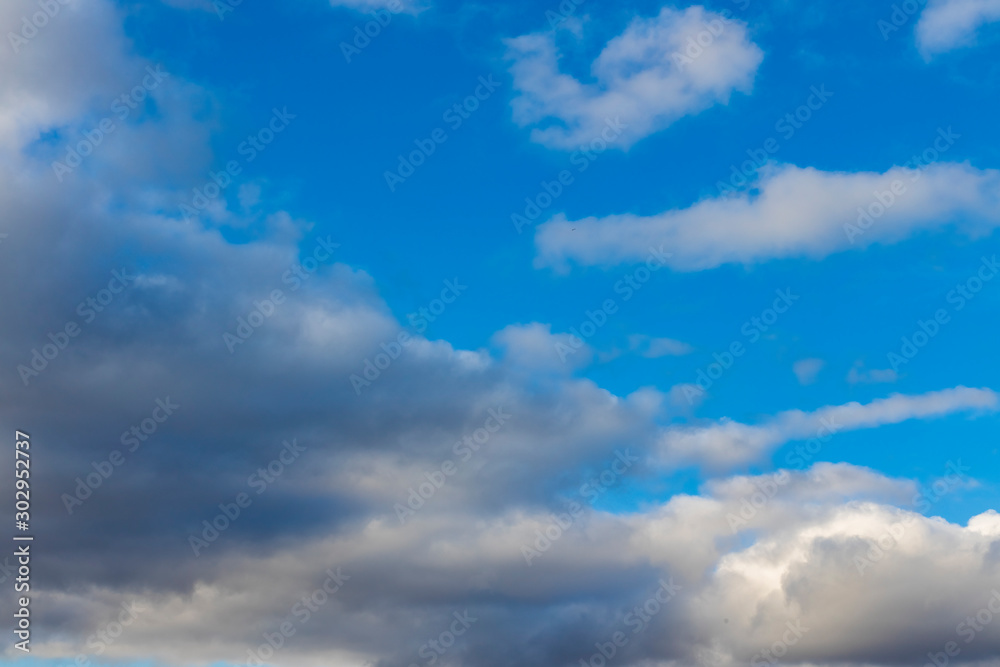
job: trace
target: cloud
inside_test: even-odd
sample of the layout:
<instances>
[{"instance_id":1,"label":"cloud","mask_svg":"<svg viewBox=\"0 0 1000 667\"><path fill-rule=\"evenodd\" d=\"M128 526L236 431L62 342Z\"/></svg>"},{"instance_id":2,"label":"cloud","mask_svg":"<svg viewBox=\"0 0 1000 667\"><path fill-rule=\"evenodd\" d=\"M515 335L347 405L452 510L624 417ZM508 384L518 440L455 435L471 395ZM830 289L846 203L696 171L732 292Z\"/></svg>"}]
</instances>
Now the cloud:
<instances>
[{"instance_id":1,"label":"cloud","mask_svg":"<svg viewBox=\"0 0 1000 667\"><path fill-rule=\"evenodd\" d=\"M522 127L532 127L531 140L553 148L570 149L593 140L613 138L614 145L625 148L687 116L728 101L734 91L749 92L763 53L749 38L745 24L694 5L682 11L664 7L656 17L634 19L622 33L609 41L590 67L595 83L584 83L559 69L560 56L553 33L533 33L506 41L516 93L511 103L514 121ZM612 129L617 119L625 126L621 130Z\"/></svg>"},{"instance_id":2,"label":"cloud","mask_svg":"<svg viewBox=\"0 0 1000 667\"><path fill-rule=\"evenodd\" d=\"M971 44L977 31L983 26L1000 20L1000 0L930 0L921 15L916 27L916 39L919 50L928 57Z\"/></svg>"},{"instance_id":3,"label":"cloud","mask_svg":"<svg viewBox=\"0 0 1000 667\"><path fill-rule=\"evenodd\" d=\"M328 0L328 4L333 7L342 7L361 12L369 12L381 9L387 9L395 13L404 11L414 13L427 3L420 0ZM161 0L164 4L186 10L200 10L210 12L218 12L213 0ZM234 8L240 3L218 0L225 3L227 7Z\"/></svg>"},{"instance_id":4,"label":"cloud","mask_svg":"<svg viewBox=\"0 0 1000 667\"><path fill-rule=\"evenodd\" d=\"M822 464L787 476L764 503L737 526L745 539L737 540L730 525L746 498L766 487L773 476L728 478L634 514L616 515L588 509L528 567L520 549L556 524L551 513L513 511L485 520L461 511L425 514L404 527L378 517L321 538L299 539L267 554L258 550L219 559L200 583L187 593L122 590L104 584L86 590L42 591L32 600L38 609L57 605L81 620L77 633L86 636L117 616L122 602L134 602L140 613L104 657L158 659L169 663L206 664L221 660L244 663L287 620L295 632L269 662L291 666L315 663L401 665L419 661L418 652L451 626L455 612L475 621L446 656L450 660L479 665L575 665L622 629L631 638L616 658L624 665L670 662L689 664L710 649L720 667L745 665L786 636L789 623L804 630L788 648L788 662L822 665L887 665L911 663L953 641L964 618L993 604L1000 567L989 555L1000 531L1000 520L992 510L972 517L965 527L894 506L920 496L914 484L853 466ZM983 659L1000 651L1000 629L988 623L962 651L968 661ZM342 585L312 614L292 614L293 608L331 576L343 578ZM653 595L665 581L677 588L676 596L640 621L627 615ZM71 655L76 642L68 634L52 635L34 648L38 658Z\"/></svg>"},{"instance_id":5,"label":"cloud","mask_svg":"<svg viewBox=\"0 0 1000 667\"><path fill-rule=\"evenodd\" d=\"M798 381L802 385L806 385L813 384L825 364L824 360L813 358L796 361L793 365L793 371Z\"/></svg>"},{"instance_id":6,"label":"cloud","mask_svg":"<svg viewBox=\"0 0 1000 667\"><path fill-rule=\"evenodd\" d=\"M608 265L639 261L648 255L648 247L663 245L673 252L668 264L678 271L695 271L732 263L752 264L785 257L821 258L835 252L877 243L895 243L920 230L934 230L953 225L972 235L987 233L1000 223L1000 171L977 169L965 164L935 163L922 170L897 166L881 174L829 172L786 165L765 170L754 192L699 201L688 208L676 209L650 216L624 214L571 221L561 214L538 227L536 265L564 268L570 260L582 265Z\"/></svg>"},{"instance_id":7,"label":"cloud","mask_svg":"<svg viewBox=\"0 0 1000 667\"><path fill-rule=\"evenodd\" d=\"M593 358L593 350L589 345L575 336L567 333L552 334L550 324L531 323L526 325L510 325L495 334L492 339L494 343L503 348L506 360L517 366L533 370L543 370L548 369L568 371L575 368L588 365Z\"/></svg>"},{"instance_id":8,"label":"cloud","mask_svg":"<svg viewBox=\"0 0 1000 667\"><path fill-rule=\"evenodd\" d=\"M694 348L684 342L668 338L657 338L637 334L629 336L629 349L633 351L639 351L642 356L649 358L657 358L665 356L682 356L691 353Z\"/></svg>"},{"instance_id":9,"label":"cloud","mask_svg":"<svg viewBox=\"0 0 1000 667\"><path fill-rule=\"evenodd\" d=\"M883 383L892 383L897 381L898 376L895 370L891 369L865 369L863 361L858 361L850 370L846 377L847 383L854 384L862 383L866 384Z\"/></svg>"},{"instance_id":10,"label":"cloud","mask_svg":"<svg viewBox=\"0 0 1000 667\"><path fill-rule=\"evenodd\" d=\"M728 519L767 478L730 477L627 514L605 512L588 496L622 460L629 464L608 494L663 475L647 461L661 443L665 397L652 388L618 395L589 380L530 370L562 336L537 323L505 327L492 339L502 353L458 347L430 335L412 335L404 350L391 347L403 329L368 273L350 264L342 247L299 284L282 278L328 238L309 222L275 207L266 190L243 201L261 213L250 241L233 243L214 225L182 222L177 209L216 161L206 147L216 122L210 95L178 77L152 93L159 113L130 117L63 183L53 177L50 164L154 63L130 52L113 3L96 0L78 5L84 29L38 34L38 60L22 59L4 85L0 207L6 213L0 267L0 424L7 433L27 427L40 447L31 514L46 541L31 563L35 658L66 663L85 653L89 659L179 665L244 664L288 623L293 632L264 664L400 667L419 662L460 614L477 619L440 661L487 666L574 666L628 625L628 615L671 579L682 588L621 651L618 664L686 663L710 650L724 664L745 664L789 622L816 624L790 656L825 665L904 664L939 648L1000 577L997 514L983 511L963 526L898 508L916 495L915 484L851 466L822 465L793 474L735 536ZM822 416L860 426L976 408L995 409L992 391L962 389L781 415L759 427L791 438ZM78 59L99 50L108 67L56 85L42 77L42 63ZM71 321L84 329L24 384L17 370ZM78 309L122 270L136 278L91 318ZM905 519L907 532L879 560L880 578L859 574L857 564ZM159 399L179 407L133 450L128 437L150 419ZM963 652L970 660L1000 652L996 623ZM96 657L94 634L117 626L125 604L137 617ZM304 450L260 491L261 471L280 461L287 440ZM357 393L349 378L389 351L371 385ZM230 352L222 334L238 331L242 319L260 323ZM218 215L238 226L244 218L221 196ZM551 542L529 566L522 548ZM199 555L192 554L191 535L212 539ZM415 515L402 524L396 506L413 502ZM483 438L491 417L503 413L503 425ZM79 493L85 502L68 513L65 498ZM14 599L2 596L0 614L12 615ZM335 593L325 587L332 574L344 576ZM572 501L583 509L560 528ZM0 520L13 521L13 506L3 505ZM241 493L252 498L232 519ZM0 555L0 578L13 563ZM3 658L17 654L8 637ZM264 306L279 288L285 299ZM13 16L37 6L23 1Z\"/></svg>"},{"instance_id":11,"label":"cloud","mask_svg":"<svg viewBox=\"0 0 1000 667\"><path fill-rule=\"evenodd\" d=\"M785 442L824 437L836 432L878 427L917 418L922 419L939 417L958 412L975 411L995 411L998 407L998 396L991 389L956 388L912 396L897 394L865 404L854 402L838 406L827 406L813 412L794 410L781 413L758 425L750 425L723 419L708 426L672 427L665 432L660 442L661 461L671 464L697 463L711 467L733 467L757 462Z\"/></svg>"}]
</instances>

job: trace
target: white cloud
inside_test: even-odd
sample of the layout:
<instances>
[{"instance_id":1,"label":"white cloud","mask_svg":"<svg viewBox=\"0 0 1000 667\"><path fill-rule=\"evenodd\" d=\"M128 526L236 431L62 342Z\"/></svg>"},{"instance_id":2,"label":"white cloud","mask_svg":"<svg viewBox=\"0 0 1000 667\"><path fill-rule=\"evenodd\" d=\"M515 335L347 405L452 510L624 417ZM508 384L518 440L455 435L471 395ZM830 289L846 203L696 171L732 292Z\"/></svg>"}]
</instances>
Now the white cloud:
<instances>
[{"instance_id":1,"label":"white cloud","mask_svg":"<svg viewBox=\"0 0 1000 667\"><path fill-rule=\"evenodd\" d=\"M593 349L588 345L570 333L552 334L551 325L534 322L524 325L517 324L508 326L493 335L493 342L504 349L504 358L516 366L533 370L558 370L569 371L575 368L588 365L593 358Z\"/></svg>"},{"instance_id":2,"label":"white cloud","mask_svg":"<svg viewBox=\"0 0 1000 667\"><path fill-rule=\"evenodd\" d=\"M559 69L559 52L552 33L535 33L508 40L507 45L516 94L512 102L514 122L532 128L532 140L554 148L570 149L601 137L609 121L619 118L626 126L614 140L614 145L624 148L684 117L719 103L726 104L734 91L749 92L763 53L750 41L745 24L694 5L682 11L664 7L656 17L634 19L623 33L609 41L590 67L595 83L584 83ZM688 48L695 57L687 58Z\"/></svg>"},{"instance_id":3,"label":"white cloud","mask_svg":"<svg viewBox=\"0 0 1000 667\"><path fill-rule=\"evenodd\" d=\"M813 384L825 364L823 360L815 358L797 360L793 365L793 371L801 385L806 385Z\"/></svg>"},{"instance_id":4,"label":"white cloud","mask_svg":"<svg viewBox=\"0 0 1000 667\"><path fill-rule=\"evenodd\" d=\"M687 208L671 210L651 216L624 214L570 221L562 214L538 227L536 265L563 268L571 260L583 265L606 265L639 261L648 255L650 245L663 245L673 253L668 262L675 270L690 271L713 268L726 263L756 263L775 258L802 257L820 258L845 249L863 247L875 242L894 243L917 231L955 224L971 234L985 233L1000 224L1000 170L978 170L966 164L935 163L922 171L898 166L882 174L830 172L787 165L765 170L756 192L703 200Z\"/></svg>"},{"instance_id":5,"label":"white cloud","mask_svg":"<svg viewBox=\"0 0 1000 667\"><path fill-rule=\"evenodd\" d=\"M698 463L714 467L738 466L758 461L785 442L824 437L836 432L878 427L917 418L926 419L966 411L995 411L998 407L998 395L990 390L961 387L912 396L897 394L865 404L854 402L838 406L827 406L813 412L794 410L781 413L759 425L750 425L723 419L709 426L669 428L661 439L661 455L664 463Z\"/></svg>"},{"instance_id":6,"label":"white cloud","mask_svg":"<svg viewBox=\"0 0 1000 667\"><path fill-rule=\"evenodd\" d=\"M690 345L681 341L669 338L656 338L638 334L629 336L629 350L638 351L643 356L649 358L657 358L665 356L682 356L694 351Z\"/></svg>"},{"instance_id":7,"label":"white cloud","mask_svg":"<svg viewBox=\"0 0 1000 667\"><path fill-rule=\"evenodd\" d=\"M847 383L854 384L862 383L866 384L883 383L891 383L896 382L898 376L895 370L891 369L866 369L863 362L858 361L849 371L846 377Z\"/></svg>"},{"instance_id":8,"label":"white cloud","mask_svg":"<svg viewBox=\"0 0 1000 667\"><path fill-rule=\"evenodd\" d=\"M1000 20L1000 0L930 0L921 15L916 27L916 37L918 48L928 57L970 44L974 41L975 34L984 25Z\"/></svg>"}]
</instances>

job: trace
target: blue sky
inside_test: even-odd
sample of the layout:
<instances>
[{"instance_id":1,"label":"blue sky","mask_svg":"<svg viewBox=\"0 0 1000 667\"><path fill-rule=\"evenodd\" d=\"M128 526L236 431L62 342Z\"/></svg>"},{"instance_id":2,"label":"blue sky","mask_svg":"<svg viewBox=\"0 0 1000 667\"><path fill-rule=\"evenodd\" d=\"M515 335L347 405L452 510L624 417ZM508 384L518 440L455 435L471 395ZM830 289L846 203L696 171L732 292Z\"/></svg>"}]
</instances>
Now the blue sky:
<instances>
[{"instance_id":1,"label":"blue sky","mask_svg":"<svg viewBox=\"0 0 1000 667\"><path fill-rule=\"evenodd\" d=\"M939 649L1000 573L995 328L1000 282L993 279L1000 217L1000 128L996 125L1000 8L994 0L930 0L910 5L749 0L685 4L313 0L276 5L204 1L61 3L33 34L23 32L40 5L18 0L0 12L6 38L0 100L5 304L1 422L43 441L34 525L52 541L38 563L35 651L28 659L9 642L2 660L48 667L85 654L92 663L238 665L336 563L354 578L266 664L594 664L591 654L667 576L683 583L684 592L615 655L620 664L723 665L776 663L760 653L784 641L788 664L913 665ZM202 529L290 439L306 445L306 465L288 462L215 541ZM51 334L82 318L77 304L98 295L119 266L136 276L69 345L43 361ZM149 441L89 495L78 486L151 413ZM87 642L128 599L150 610L98 655ZM424 644L465 608L486 619L431 662ZM954 661L983 665L1000 653L1000 633L992 625ZM593 501L582 491L627 452L636 457ZM739 508L777 475L789 475L750 517ZM487 438L466 463L451 444L478 431ZM579 507L550 550L535 535ZM407 498L438 473L443 481L405 518ZM865 555L887 530L893 542L877 572ZM780 640L787 622L819 627L801 641ZM161 422L151 406L169 395L183 407ZM514 414L490 431L487 408ZM859 209L874 213L870 228L858 229ZM92 141L78 167L68 157ZM388 358L402 330L412 338Z\"/></svg>"},{"instance_id":2,"label":"blue sky","mask_svg":"<svg viewBox=\"0 0 1000 667\"><path fill-rule=\"evenodd\" d=\"M134 9L135 38L143 51L164 55L170 71L211 85L222 107L223 126L211 136L218 165L278 106L296 114L294 125L244 175L259 182L265 196L295 202L295 213L316 222L315 233L330 233L341 243L344 260L371 273L398 320L428 301L445 278L457 276L471 286L459 313L435 321L431 334L470 350L488 344L491 334L512 323L542 322L567 332L613 292L630 265L576 268L565 275L532 266L535 250L529 227L519 236L509 218L567 167L575 179L550 209L574 219L625 212L644 213L685 206L718 193L718 185L771 138L779 145L773 161L831 171L885 171L923 152L945 127L960 135L945 159L987 170L998 162L999 131L988 108L999 69L989 55L996 36L986 27L974 48L961 48L927 62L921 57L909 24L883 38L877 23L891 14L891 6L801 9L753 3L705 5L750 23L750 34L766 53L751 92L688 117L624 150L605 150L580 174L570 151L537 146L510 119L511 78L505 67L503 40L548 26L545 3L511 3L499 7L437 4L415 16L399 15L347 64L339 46L371 18L353 11L308 4L276 8L242 4L221 21L213 12L195 16L157 5ZM773 289L787 287L804 296L789 318L715 387L696 416L751 421L778 411L876 399L892 392L917 394L956 384L984 388L995 374L989 329L1000 295L987 288L890 384L848 383L851 367L888 368L887 354L942 304L948 291L967 278L996 246L992 234L975 240L945 232L915 235L904 243L836 254L819 262L796 258L687 274L660 274L588 342L601 351L627 347L630 334L679 339L696 349L689 355L651 360L630 354L578 371L617 394L648 385L664 391L689 380L739 334L741 324L766 306ZM976 462L977 478L996 484L995 416L895 427L901 445L885 446L885 432L874 430L842 437L830 459L869 465L892 475L932 480L949 456ZM571 46L563 67L587 77L587 62L632 19L657 13L660 4L637 3L627 6L580 6L569 18L579 22L585 38L558 35ZM396 192L389 192L383 175L439 127L449 136ZM441 116L475 90L480 76L492 76L501 86L455 130ZM800 128L778 122L807 101L816 85L833 94ZM989 508L993 490L956 499L946 515L955 520ZM802 388L792 371L794 361L819 357L825 364L815 384ZM965 448L934 431L962 429ZM182 55L176 51L176 31L192 36ZM251 229L231 232L234 242L254 237Z\"/></svg>"}]
</instances>

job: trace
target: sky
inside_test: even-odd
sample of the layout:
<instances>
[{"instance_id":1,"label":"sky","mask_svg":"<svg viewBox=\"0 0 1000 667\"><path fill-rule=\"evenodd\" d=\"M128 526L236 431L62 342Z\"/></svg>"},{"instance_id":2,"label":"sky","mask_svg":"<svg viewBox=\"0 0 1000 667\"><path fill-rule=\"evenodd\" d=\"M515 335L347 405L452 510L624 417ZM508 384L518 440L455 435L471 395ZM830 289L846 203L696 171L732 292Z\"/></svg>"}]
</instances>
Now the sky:
<instances>
[{"instance_id":1,"label":"sky","mask_svg":"<svg viewBox=\"0 0 1000 667\"><path fill-rule=\"evenodd\" d=\"M999 362L995 333L1000 297L1000 133L995 112L1000 75L1000 1L922 0L864 3L716 0L703 4L419 0L163 1L7 0L0 9L0 434L31 436L31 591L16 593L14 547L0 555L0 611L8 620L30 595L31 643L5 633L0 664L29 667L454 666L858 667L994 665L1000 655ZM0 514L14 527L16 506L4 502Z\"/></svg>"}]
</instances>

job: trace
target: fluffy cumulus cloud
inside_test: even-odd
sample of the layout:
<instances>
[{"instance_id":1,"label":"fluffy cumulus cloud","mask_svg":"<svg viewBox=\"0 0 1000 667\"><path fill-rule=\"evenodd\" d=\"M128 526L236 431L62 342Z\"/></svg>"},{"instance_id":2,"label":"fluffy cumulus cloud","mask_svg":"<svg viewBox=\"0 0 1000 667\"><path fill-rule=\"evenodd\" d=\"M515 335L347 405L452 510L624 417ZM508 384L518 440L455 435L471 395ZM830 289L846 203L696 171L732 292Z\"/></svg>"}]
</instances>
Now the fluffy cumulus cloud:
<instances>
[{"instance_id":1,"label":"fluffy cumulus cloud","mask_svg":"<svg viewBox=\"0 0 1000 667\"><path fill-rule=\"evenodd\" d=\"M694 271L731 263L751 264L784 257L822 258L832 253L875 243L895 243L918 231L954 226L971 235L985 234L1000 224L1000 171L977 169L965 164L937 163L923 167L895 167L883 173L841 173L787 165L768 168L753 191L703 200L688 207L648 216L624 214L570 221L562 214L541 225L535 235L540 266L565 267L569 260L584 265L607 265L639 261L648 255L650 247L663 245L673 253L667 263L677 270ZM939 138L945 146L951 130L941 130Z\"/></svg>"},{"instance_id":2,"label":"fluffy cumulus cloud","mask_svg":"<svg viewBox=\"0 0 1000 667\"><path fill-rule=\"evenodd\" d=\"M602 499L628 483L657 483L690 453L704 449L712 460L737 461L808 433L823 418L855 429L996 406L991 390L963 388L779 415L759 426L720 424L664 432L667 398L648 387L621 396L569 372L527 373L566 339L543 324L513 325L494 335L494 349L458 349L447 341L411 334L390 363L365 374L366 364L399 339L403 327L379 294L374 277L346 262L337 239L287 211L267 209L251 242L231 243L218 227L241 222L221 198L212 214L186 223L178 209L213 164L205 148L212 120L211 94L171 73L62 179L52 170L108 112L110 101L135 89L157 64L132 53L121 29L125 11L101 0L63 6L90 29L61 32L57 19L30 41L17 65L40 75L46 62L74 63L83 53L103 52L109 67L60 80L19 74L4 78L1 142L11 148L0 162L0 207L4 212L0 250L0 427L6 434L33 424L33 515L40 539L32 563L32 658L151 662L168 665L244 664L405 666L415 663L541 666L595 664L612 650L617 664L740 664L782 651L787 662L833 665L904 664L942 649L970 613L1000 608L1000 518L987 511L960 525L932 517L937 496L867 469L830 464L758 477L722 476L701 488L627 512L608 512ZM969 663L1000 652L1000 622L981 626L961 653ZM687 351L677 340L651 339L650 357ZM943 485L969 484L974 472L942 466ZM34 7L19 0L3 7L15 19ZM308 281L298 278L308 256L318 260ZM12 618L13 598L0 596L0 614ZM20 657L7 636L3 658ZM2 505L0 519L12 525L11 505ZM5 579L12 556L0 556Z\"/></svg>"},{"instance_id":3,"label":"fluffy cumulus cloud","mask_svg":"<svg viewBox=\"0 0 1000 667\"><path fill-rule=\"evenodd\" d=\"M916 28L916 37L918 48L928 57L971 44L979 30L985 25L1000 21L1000 0L930 0L921 15Z\"/></svg>"},{"instance_id":4,"label":"fluffy cumulus cloud","mask_svg":"<svg viewBox=\"0 0 1000 667\"><path fill-rule=\"evenodd\" d=\"M508 41L508 57L516 91L512 104L514 119L519 125L532 127L532 139L547 146L567 149L599 139L624 148L688 115L695 114L717 104L727 104L734 91L749 92L764 54L749 38L746 25L730 17L695 6L681 10L665 7L655 17L634 19L622 33L610 40L592 63L588 83L560 70L560 53L552 33L532 33Z\"/></svg>"}]
</instances>

